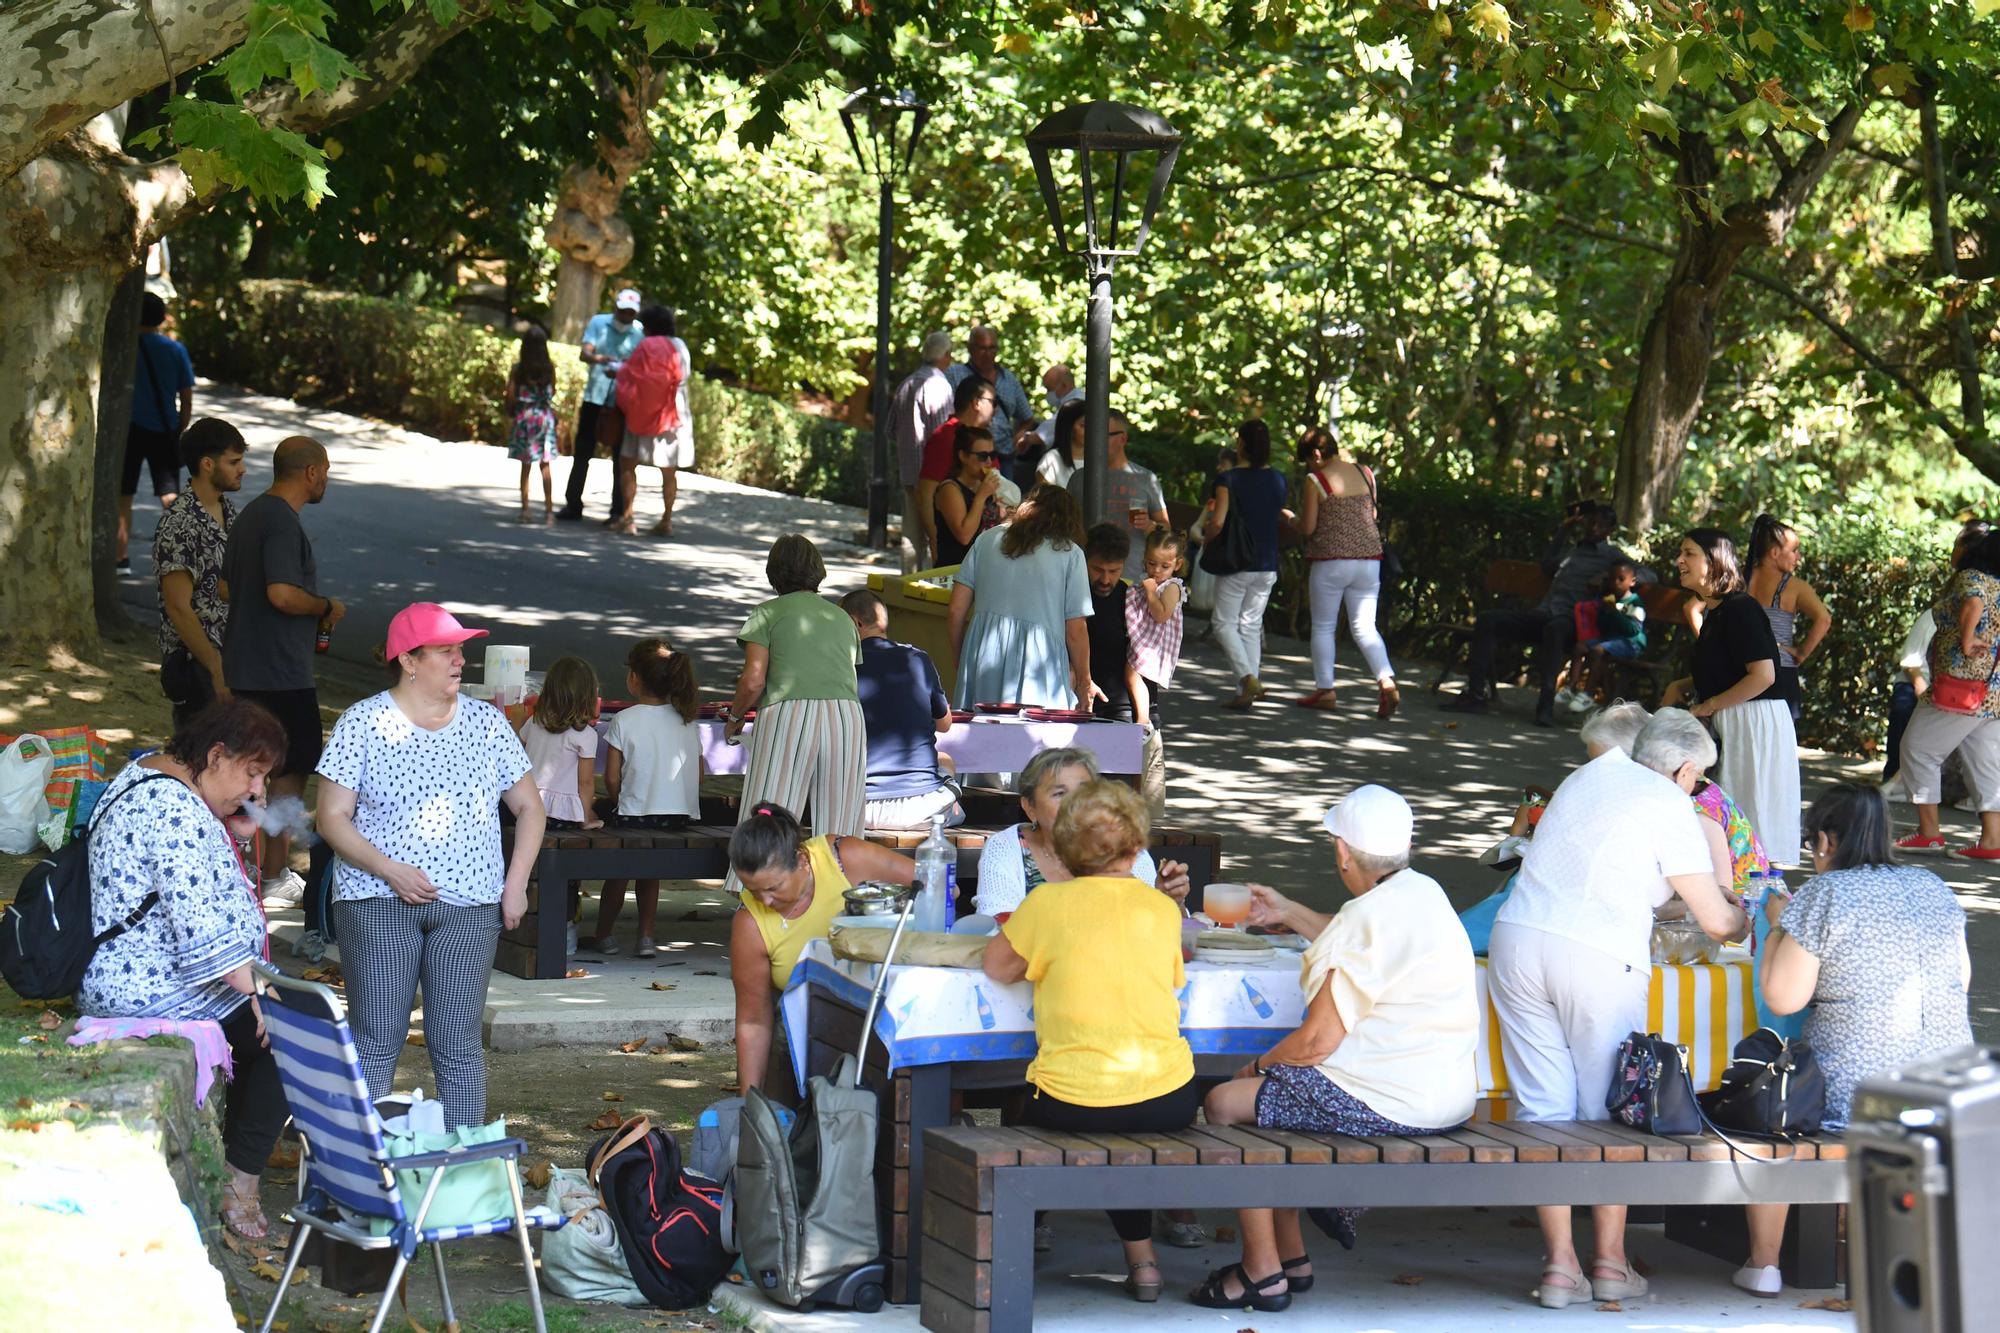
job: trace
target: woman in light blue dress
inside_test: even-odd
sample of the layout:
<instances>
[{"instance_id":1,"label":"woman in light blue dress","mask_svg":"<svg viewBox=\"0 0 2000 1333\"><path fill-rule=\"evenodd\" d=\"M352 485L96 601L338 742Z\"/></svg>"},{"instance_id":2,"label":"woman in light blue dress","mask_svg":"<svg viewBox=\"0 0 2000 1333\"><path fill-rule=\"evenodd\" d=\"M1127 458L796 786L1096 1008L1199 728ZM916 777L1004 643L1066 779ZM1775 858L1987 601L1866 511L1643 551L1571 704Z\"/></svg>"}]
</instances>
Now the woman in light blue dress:
<instances>
[{"instance_id":1,"label":"woman in light blue dress","mask_svg":"<svg viewBox=\"0 0 2000 1333\"><path fill-rule=\"evenodd\" d=\"M1029 492L1007 526L986 531L976 539L956 574L949 610L949 630L957 662L956 701L961 708L991 701L1058 707L1087 707L1090 689L1088 636L1085 620L1091 613L1091 597L1083 552L1084 530L1079 503L1065 489L1042 483Z\"/></svg>"}]
</instances>

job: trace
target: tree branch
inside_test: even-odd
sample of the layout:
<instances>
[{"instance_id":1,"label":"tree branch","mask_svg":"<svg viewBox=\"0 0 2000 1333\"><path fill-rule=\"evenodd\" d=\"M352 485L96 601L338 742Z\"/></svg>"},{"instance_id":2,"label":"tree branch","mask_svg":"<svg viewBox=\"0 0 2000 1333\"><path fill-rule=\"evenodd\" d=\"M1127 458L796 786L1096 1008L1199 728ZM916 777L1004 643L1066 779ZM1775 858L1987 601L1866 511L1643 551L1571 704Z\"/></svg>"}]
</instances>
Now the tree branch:
<instances>
[{"instance_id":1,"label":"tree branch","mask_svg":"<svg viewBox=\"0 0 2000 1333\"><path fill-rule=\"evenodd\" d=\"M1862 113L1863 104L1857 99L1846 104L1828 126L1824 139L1814 139L1795 165L1781 174L1769 197L1771 206L1784 210L1787 225L1816 187L1834 160L1849 144Z\"/></svg>"},{"instance_id":2,"label":"tree branch","mask_svg":"<svg viewBox=\"0 0 2000 1333\"><path fill-rule=\"evenodd\" d=\"M424 5L413 8L369 42L353 61L359 72L334 87L305 95L290 83L271 84L246 100L246 107L264 125L314 134L378 106L392 96L440 47L491 12L491 0L462 0L451 23L439 24Z\"/></svg>"},{"instance_id":3,"label":"tree branch","mask_svg":"<svg viewBox=\"0 0 2000 1333\"><path fill-rule=\"evenodd\" d=\"M0 6L0 180L7 180L61 139L99 114L145 93L174 76L214 59L244 39L254 0L152 0L158 31L139 6L117 0L21 0Z\"/></svg>"}]
</instances>

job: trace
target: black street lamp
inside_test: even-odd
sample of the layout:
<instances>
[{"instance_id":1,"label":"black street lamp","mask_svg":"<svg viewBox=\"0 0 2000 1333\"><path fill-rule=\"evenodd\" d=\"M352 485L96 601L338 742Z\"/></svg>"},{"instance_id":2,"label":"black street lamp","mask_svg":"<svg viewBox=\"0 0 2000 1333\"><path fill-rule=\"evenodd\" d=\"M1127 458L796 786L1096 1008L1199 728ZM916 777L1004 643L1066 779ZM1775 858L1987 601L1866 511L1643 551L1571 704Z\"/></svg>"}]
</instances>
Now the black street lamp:
<instances>
[{"instance_id":1,"label":"black street lamp","mask_svg":"<svg viewBox=\"0 0 2000 1333\"><path fill-rule=\"evenodd\" d=\"M1158 113L1126 104L1106 101L1081 104L1053 113L1028 133L1026 141L1046 207L1063 253L1085 256L1089 282L1085 402L1086 438L1084 511L1088 524L1105 520L1111 329L1113 314L1111 279L1115 259L1136 257L1146 239L1159 204L1169 182L1182 141L1180 134ZM1081 189L1081 237L1064 220L1051 154L1058 151L1073 152ZM1147 153L1154 155L1141 213L1125 247L1120 242L1129 167L1137 155L1143 172ZM1108 181L1108 208L1103 195Z\"/></svg>"},{"instance_id":2,"label":"black street lamp","mask_svg":"<svg viewBox=\"0 0 2000 1333\"><path fill-rule=\"evenodd\" d=\"M868 544L875 549L887 547L887 520L892 487L889 468L890 337L894 211L893 180L906 172L931 109L911 93L864 87L849 97L840 108L840 118L862 169L878 178L879 198L877 348L872 400L874 440L869 497ZM860 120L866 137L857 132L856 121ZM905 516L906 527L913 516Z\"/></svg>"}]
</instances>

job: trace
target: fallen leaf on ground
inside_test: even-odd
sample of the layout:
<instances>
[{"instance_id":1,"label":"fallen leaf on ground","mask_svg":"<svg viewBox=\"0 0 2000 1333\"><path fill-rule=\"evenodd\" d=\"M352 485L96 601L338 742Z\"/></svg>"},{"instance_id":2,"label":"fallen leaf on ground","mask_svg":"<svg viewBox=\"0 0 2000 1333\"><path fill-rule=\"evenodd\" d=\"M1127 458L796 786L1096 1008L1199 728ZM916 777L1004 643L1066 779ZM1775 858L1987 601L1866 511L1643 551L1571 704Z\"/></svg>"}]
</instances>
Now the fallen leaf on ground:
<instances>
[{"instance_id":1,"label":"fallen leaf on ground","mask_svg":"<svg viewBox=\"0 0 2000 1333\"><path fill-rule=\"evenodd\" d=\"M1402 1273L1394 1276L1390 1281L1395 1285L1407 1287L1415 1287L1423 1284L1425 1280L1423 1275L1412 1273Z\"/></svg>"},{"instance_id":2,"label":"fallen leaf on ground","mask_svg":"<svg viewBox=\"0 0 2000 1333\"><path fill-rule=\"evenodd\" d=\"M411 1032L406 1037L406 1044L419 1047L426 1047L426 1041L423 1033L419 1032Z\"/></svg>"},{"instance_id":3,"label":"fallen leaf on ground","mask_svg":"<svg viewBox=\"0 0 2000 1333\"><path fill-rule=\"evenodd\" d=\"M7 1127L10 1132L17 1132L38 1133L41 1128L41 1123L24 1119L16 1119L8 1123Z\"/></svg>"},{"instance_id":4,"label":"fallen leaf on ground","mask_svg":"<svg viewBox=\"0 0 2000 1333\"><path fill-rule=\"evenodd\" d=\"M1614 1300L1601 1303L1594 1308L1599 1312L1623 1313L1623 1305Z\"/></svg>"},{"instance_id":5,"label":"fallen leaf on ground","mask_svg":"<svg viewBox=\"0 0 2000 1333\"><path fill-rule=\"evenodd\" d=\"M233 1233L225 1227L220 1230L220 1238L225 1247L233 1253L243 1254L241 1244Z\"/></svg>"},{"instance_id":6,"label":"fallen leaf on ground","mask_svg":"<svg viewBox=\"0 0 2000 1333\"><path fill-rule=\"evenodd\" d=\"M618 1049L622 1052L627 1053L636 1052L648 1044L648 1038L643 1037L630 1041L621 1043Z\"/></svg>"},{"instance_id":7,"label":"fallen leaf on ground","mask_svg":"<svg viewBox=\"0 0 2000 1333\"><path fill-rule=\"evenodd\" d=\"M565 979L586 978L594 974L583 968L570 968L565 973Z\"/></svg>"},{"instance_id":8,"label":"fallen leaf on ground","mask_svg":"<svg viewBox=\"0 0 2000 1333\"><path fill-rule=\"evenodd\" d=\"M30 1109L35 1104L32 1097L25 1095L21 1095L17 1100L16 1105L18 1109Z\"/></svg>"},{"instance_id":9,"label":"fallen leaf on ground","mask_svg":"<svg viewBox=\"0 0 2000 1333\"><path fill-rule=\"evenodd\" d=\"M606 1091L602 1093L602 1100L608 1102L623 1102L625 1098L623 1094L612 1091Z\"/></svg>"},{"instance_id":10,"label":"fallen leaf on ground","mask_svg":"<svg viewBox=\"0 0 2000 1333\"><path fill-rule=\"evenodd\" d=\"M587 1125L589 1129L602 1131L616 1128L623 1123L623 1117L615 1110L607 1110Z\"/></svg>"},{"instance_id":11,"label":"fallen leaf on ground","mask_svg":"<svg viewBox=\"0 0 2000 1333\"><path fill-rule=\"evenodd\" d=\"M552 1176L552 1163L546 1160L529 1163L523 1170L523 1178L526 1184L536 1189L547 1189Z\"/></svg>"},{"instance_id":12,"label":"fallen leaf on ground","mask_svg":"<svg viewBox=\"0 0 2000 1333\"><path fill-rule=\"evenodd\" d=\"M21 1037L18 1044L46 1043L48 1039L45 1034L37 1033Z\"/></svg>"},{"instance_id":13,"label":"fallen leaf on ground","mask_svg":"<svg viewBox=\"0 0 2000 1333\"><path fill-rule=\"evenodd\" d=\"M1217 1242L1226 1243L1235 1242L1238 1238L1238 1232L1233 1228L1219 1225L1214 1232L1214 1238Z\"/></svg>"},{"instance_id":14,"label":"fallen leaf on ground","mask_svg":"<svg viewBox=\"0 0 2000 1333\"><path fill-rule=\"evenodd\" d=\"M678 1034L670 1034L666 1039L668 1045L673 1051L685 1053L697 1052L703 1049L702 1043L698 1040Z\"/></svg>"},{"instance_id":15,"label":"fallen leaf on ground","mask_svg":"<svg viewBox=\"0 0 2000 1333\"><path fill-rule=\"evenodd\" d=\"M672 991L676 989L676 985L672 983L666 983L655 981L649 984L649 989L655 991Z\"/></svg>"},{"instance_id":16,"label":"fallen leaf on ground","mask_svg":"<svg viewBox=\"0 0 2000 1333\"><path fill-rule=\"evenodd\" d=\"M702 976L716 976L720 974L712 970L696 970L693 975Z\"/></svg>"},{"instance_id":17,"label":"fallen leaf on ground","mask_svg":"<svg viewBox=\"0 0 2000 1333\"><path fill-rule=\"evenodd\" d=\"M1507 1227L1518 1229L1537 1229L1539 1224L1535 1219L1517 1216L1509 1219L1507 1223Z\"/></svg>"},{"instance_id":18,"label":"fallen leaf on ground","mask_svg":"<svg viewBox=\"0 0 2000 1333\"><path fill-rule=\"evenodd\" d=\"M37 1025L44 1030L52 1030L60 1027L63 1020L54 1012L45 1010L40 1015L37 1021Z\"/></svg>"},{"instance_id":19,"label":"fallen leaf on ground","mask_svg":"<svg viewBox=\"0 0 2000 1333\"><path fill-rule=\"evenodd\" d=\"M325 967L309 969L302 973L302 979L306 981L333 986L344 986L344 979L337 966L329 965Z\"/></svg>"},{"instance_id":20,"label":"fallen leaf on ground","mask_svg":"<svg viewBox=\"0 0 2000 1333\"><path fill-rule=\"evenodd\" d=\"M1449 722L1445 724L1445 730L1454 730L1459 729L1460 724L1456 722Z\"/></svg>"},{"instance_id":21,"label":"fallen leaf on ground","mask_svg":"<svg viewBox=\"0 0 2000 1333\"><path fill-rule=\"evenodd\" d=\"M730 1079L717 1082L718 1089L731 1094L737 1094L742 1091L739 1079Z\"/></svg>"},{"instance_id":22,"label":"fallen leaf on ground","mask_svg":"<svg viewBox=\"0 0 2000 1333\"><path fill-rule=\"evenodd\" d=\"M1797 1308L1811 1310L1823 1310L1831 1312L1851 1312L1853 1305L1852 1300L1830 1297L1802 1301Z\"/></svg>"},{"instance_id":23,"label":"fallen leaf on ground","mask_svg":"<svg viewBox=\"0 0 2000 1333\"><path fill-rule=\"evenodd\" d=\"M267 1161L267 1166L286 1170L295 1169L299 1164L301 1155L299 1145L282 1141L275 1145Z\"/></svg>"},{"instance_id":24,"label":"fallen leaf on ground","mask_svg":"<svg viewBox=\"0 0 2000 1333\"><path fill-rule=\"evenodd\" d=\"M266 1261L260 1259L252 1264L250 1272L254 1275L274 1283L281 1279L282 1275L280 1270Z\"/></svg>"}]
</instances>

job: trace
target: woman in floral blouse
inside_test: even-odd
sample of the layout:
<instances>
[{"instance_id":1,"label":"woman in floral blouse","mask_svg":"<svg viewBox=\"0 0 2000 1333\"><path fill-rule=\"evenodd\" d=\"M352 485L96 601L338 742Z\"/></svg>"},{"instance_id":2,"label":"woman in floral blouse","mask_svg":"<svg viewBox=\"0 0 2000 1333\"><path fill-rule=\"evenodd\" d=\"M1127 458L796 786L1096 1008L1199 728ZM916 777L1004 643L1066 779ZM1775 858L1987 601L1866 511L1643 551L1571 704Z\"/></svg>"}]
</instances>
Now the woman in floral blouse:
<instances>
[{"instance_id":1,"label":"woman in floral blouse","mask_svg":"<svg viewBox=\"0 0 2000 1333\"><path fill-rule=\"evenodd\" d=\"M258 1202L259 1178L286 1119L286 1103L253 992L252 962L266 956L266 925L255 886L236 845L257 827L243 809L244 800L261 798L266 775L284 759L285 735L277 721L258 704L234 698L211 706L177 732L164 751L131 764L113 780L99 801L90 841L93 930L99 934L142 910L140 919L96 949L77 996L79 1012L97 1017L142 1017L218 1023L231 1048L232 1066L222 1136L229 1170L222 1219L239 1236L260 1241L268 1227Z\"/></svg>"}]
</instances>

